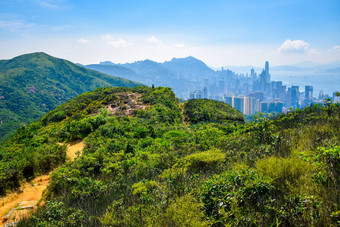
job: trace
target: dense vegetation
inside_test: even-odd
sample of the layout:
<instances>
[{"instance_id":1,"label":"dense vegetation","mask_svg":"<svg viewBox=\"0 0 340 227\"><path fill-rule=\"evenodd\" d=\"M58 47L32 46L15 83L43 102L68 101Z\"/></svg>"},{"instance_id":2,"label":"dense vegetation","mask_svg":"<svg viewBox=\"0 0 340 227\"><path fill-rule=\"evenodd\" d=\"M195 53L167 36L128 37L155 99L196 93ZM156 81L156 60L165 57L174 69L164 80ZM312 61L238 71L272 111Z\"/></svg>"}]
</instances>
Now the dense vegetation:
<instances>
[{"instance_id":1,"label":"dense vegetation","mask_svg":"<svg viewBox=\"0 0 340 227\"><path fill-rule=\"evenodd\" d=\"M89 70L65 60L52 57L44 53L34 53L16 57L10 60L2 60L0 63L0 143L10 136L23 123L29 123L37 120L50 110L84 92L91 91L98 87L118 86L133 87L141 84L116 77L109 76L95 71Z\"/></svg>"},{"instance_id":2,"label":"dense vegetation","mask_svg":"<svg viewBox=\"0 0 340 227\"><path fill-rule=\"evenodd\" d=\"M19 226L213 226L339 226L340 208L339 194L340 142L340 105L328 103L324 106L317 105L280 116L275 119L259 118L248 124L244 123L238 112L223 104L208 100L190 101L181 105L169 88L136 87L132 88L101 88L90 93L86 93L50 112L38 122L23 127L0 147L0 188L11 189L24 180L53 168L65 161L65 147L61 143L82 139L86 146L82 154L72 162L65 163L53 173L51 183L45 196L46 204L28 219L22 221ZM132 106L127 97L132 94L140 94L139 100L146 108L135 109L128 117L125 113ZM117 108L112 112L109 106Z\"/></svg>"}]
</instances>

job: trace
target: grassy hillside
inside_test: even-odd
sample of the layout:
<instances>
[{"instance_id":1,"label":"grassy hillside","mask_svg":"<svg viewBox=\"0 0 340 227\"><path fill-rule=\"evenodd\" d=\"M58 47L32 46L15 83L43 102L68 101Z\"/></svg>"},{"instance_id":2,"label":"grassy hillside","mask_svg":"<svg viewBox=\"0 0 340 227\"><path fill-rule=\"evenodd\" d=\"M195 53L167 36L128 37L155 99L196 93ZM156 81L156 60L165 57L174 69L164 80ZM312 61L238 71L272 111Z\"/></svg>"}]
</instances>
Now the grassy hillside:
<instances>
[{"instance_id":1,"label":"grassy hillside","mask_svg":"<svg viewBox=\"0 0 340 227\"><path fill-rule=\"evenodd\" d=\"M0 63L0 143L7 138L23 123L29 123L38 119L51 110L70 99L71 99L84 92L91 91L98 87L118 86L133 87L141 84L120 78L109 76L95 71L89 70L65 60L55 58L44 53L34 53L16 57L10 60L2 60Z\"/></svg>"},{"instance_id":2,"label":"grassy hillside","mask_svg":"<svg viewBox=\"0 0 340 227\"><path fill-rule=\"evenodd\" d=\"M65 147L59 144L82 139L86 146L82 154L72 162L65 163L52 174L52 181L45 196L47 202L30 218L22 221L19 226L219 226L338 226L340 203L339 199L340 131L340 106L336 104L306 108L272 120L261 118L246 124L237 111L224 104L208 100L190 101L181 105L169 88L136 87L132 88L102 88L83 94L50 112L38 122L24 127L0 147L0 188L11 189L25 180L62 164L65 160Z\"/></svg>"}]
</instances>

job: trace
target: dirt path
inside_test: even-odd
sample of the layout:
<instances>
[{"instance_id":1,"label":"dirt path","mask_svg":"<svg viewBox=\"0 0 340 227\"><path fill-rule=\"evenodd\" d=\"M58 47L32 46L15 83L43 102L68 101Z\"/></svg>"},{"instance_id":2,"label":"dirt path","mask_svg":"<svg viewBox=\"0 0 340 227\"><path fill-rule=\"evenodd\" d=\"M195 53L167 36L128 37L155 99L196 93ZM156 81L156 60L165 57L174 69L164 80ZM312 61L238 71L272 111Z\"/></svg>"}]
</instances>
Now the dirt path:
<instances>
[{"instance_id":1,"label":"dirt path","mask_svg":"<svg viewBox=\"0 0 340 227\"><path fill-rule=\"evenodd\" d=\"M48 185L50 181L50 176L52 172L48 174L37 177L30 182L25 183L18 192L14 192L9 194L4 197L0 198L0 226L12 226L11 224L16 222L25 217L29 216L32 210L35 210L38 206L39 201L42 197L44 191ZM74 141L67 145L67 155L72 162L76 156L82 151L84 147L84 143L81 141Z\"/></svg>"}]
</instances>

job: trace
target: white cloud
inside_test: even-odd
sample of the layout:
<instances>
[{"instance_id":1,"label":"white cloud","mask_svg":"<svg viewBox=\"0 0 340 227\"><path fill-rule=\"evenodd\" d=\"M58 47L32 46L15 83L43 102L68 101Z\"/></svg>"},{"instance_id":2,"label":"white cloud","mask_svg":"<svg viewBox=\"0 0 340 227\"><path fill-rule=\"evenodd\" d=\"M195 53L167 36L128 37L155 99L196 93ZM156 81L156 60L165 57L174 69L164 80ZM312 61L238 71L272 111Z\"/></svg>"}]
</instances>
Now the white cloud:
<instances>
[{"instance_id":1,"label":"white cloud","mask_svg":"<svg viewBox=\"0 0 340 227\"><path fill-rule=\"evenodd\" d=\"M102 40L107 41L112 39L112 37L108 34L104 35L101 36Z\"/></svg>"},{"instance_id":2,"label":"white cloud","mask_svg":"<svg viewBox=\"0 0 340 227\"><path fill-rule=\"evenodd\" d=\"M133 44L128 42L125 40L121 38L115 41L111 41L107 42L107 44L115 47L124 47L122 48L132 46Z\"/></svg>"},{"instance_id":3,"label":"white cloud","mask_svg":"<svg viewBox=\"0 0 340 227\"><path fill-rule=\"evenodd\" d=\"M340 46L333 46L333 50L335 51L339 51L340 53Z\"/></svg>"},{"instance_id":4,"label":"white cloud","mask_svg":"<svg viewBox=\"0 0 340 227\"><path fill-rule=\"evenodd\" d=\"M147 42L152 43L158 43L162 42L155 37L156 36L152 36L148 38L147 37Z\"/></svg>"},{"instance_id":5,"label":"white cloud","mask_svg":"<svg viewBox=\"0 0 340 227\"><path fill-rule=\"evenodd\" d=\"M62 9L65 5L65 0L35 0L34 2L40 6L44 8L53 9Z\"/></svg>"},{"instance_id":6,"label":"white cloud","mask_svg":"<svg viewBox=\"0 0 340 227\"><path fill-rule=\"evenodd\" d=\"M185 44L178 43L173 45L175 46L173 47L181 48L185 47Z\"/></svg>"},{"instance_id":7,"label":"white cloud","mask_svg":"<svg viewBox=\"0 0 340 227\"><path fill-rule=\"evenodd\" d=\"M76 40L80 43L85 44L89 43L89 41L83 38L82 38L78 40Z\"/></svg>"},{"instance_id":8,"label":"white cloud","mask_svg":"<svg viewBox=\"0 0 340 227\"><path fill-rule=\"evenodd\" d=\"M302 40L293 40L287 39L279 48L278 50L282 53L304 53L308 51L310 45L309 43Z\"/></svg>"}]
</instances>

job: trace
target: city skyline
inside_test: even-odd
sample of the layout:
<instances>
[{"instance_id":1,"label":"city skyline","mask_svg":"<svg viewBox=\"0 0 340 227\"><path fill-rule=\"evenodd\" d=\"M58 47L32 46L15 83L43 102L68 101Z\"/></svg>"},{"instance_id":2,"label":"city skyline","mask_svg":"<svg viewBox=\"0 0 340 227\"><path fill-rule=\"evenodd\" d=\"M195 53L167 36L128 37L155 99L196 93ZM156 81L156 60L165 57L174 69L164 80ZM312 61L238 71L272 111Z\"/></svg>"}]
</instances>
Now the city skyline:
<instances>
[{"instance_id":1,"label":"city skyline","mask_svg":"<svg viewBox=\"0 0 340 227\"><path fill-rule=\"evenodd\" d=\"M340 61L340 2L335 0L322 1L318 0L312 2L304 0L292 1L271 1L241 2L216 0L207 2L202 0L193 2L183 1L131 1L127 2L111 1L102 1L98 2L88 1L60 0L15 0L0 2L0 59L8 59L21 54L42 51L61 58L84 64L88 64L108 60L118 63L132 62L147 59L159 62L167 61L176 58L191 56L201 59L210 66L215 67L230 65L247 65L260 66L263 61L270 60L272 65L284 65L310 61L321 63Z\"/></svg>"}]
</instances>

